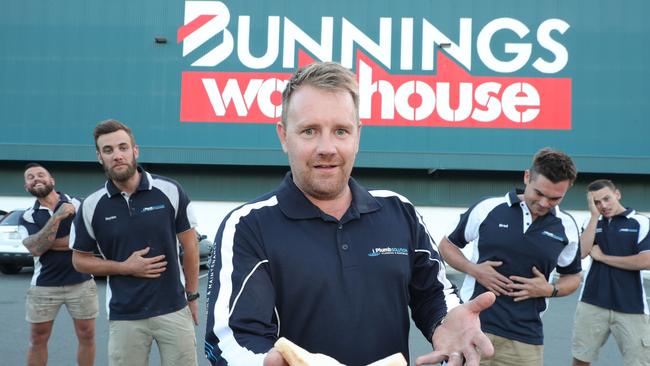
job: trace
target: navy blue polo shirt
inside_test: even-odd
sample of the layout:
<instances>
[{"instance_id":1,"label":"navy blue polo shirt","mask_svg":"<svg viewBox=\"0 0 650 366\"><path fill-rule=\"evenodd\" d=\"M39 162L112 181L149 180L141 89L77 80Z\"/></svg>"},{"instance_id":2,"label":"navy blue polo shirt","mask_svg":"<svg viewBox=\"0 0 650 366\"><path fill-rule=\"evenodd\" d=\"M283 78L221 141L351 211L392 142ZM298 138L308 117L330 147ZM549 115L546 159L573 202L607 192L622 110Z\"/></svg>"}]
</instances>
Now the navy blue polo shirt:
<instances>
[{"instance_id":1,"label":"navy blue polo shirt","mask_svg":"<svg viewBox=\"0 0 650 366\"><path fill-rule=\"evenodd\" d=\"M452 307L460 303L452 285L445 277L445 270L421 217L408 200L391 191L368 191L350 178L349 184L353 198L351 205L340 221L324 213L311 203L295 185L289 173L277 190L235 209L222 222L215 240L216 247L208 282L208 314L205 348L208 359L215 365L260 365L277 338L283 336L312 352L327 354L348 365L365 365L399 351L408 359L409 305L415 322L429 341L435 324Z\"/></svg>"},{"instance_id":2,"label":"navy blue polo shirt","mask_svg":"<svg viewBox=\"0 0 650 366\"><path fill-rule=\"evenodd\" d=\"M77 284L88 280L93 277L87 274L83 274L75 270L72 263L72 250L67 251L49 250L39 256L34 256L34 270L31 282L31 286L60 286ZM53 211L46 207L40 205L37 199L34 205L26 210L21 217L19 224L24 228L24 232L31 236L37 233L45 226L52 216L53 213L64 203L72 203L77 211L80 204L79 200L63 193L57 192L59 195L59 200ZM70 233L73 216L71 216L60 222L55 238L60 238L67 237Z\"/></svg>"},{"instance_id":3,"label":"navy blue polo shirt","mask_svg":"<svg viewBox=\"0 0 650 366\"><path fill-rule=\"evenodd\" d=\"M614 267L598 261L593 261L586 278L582 290L581 301L607 309L623 313L640 314L650 314L643 284L642 271L627 270ZM597 224L594 243L598 245L604 254L614 256L632 256L650 250L649 219L633 210L628 208L624 212L609 219L601 216Z\"/></svg>"},{"instance_id":4,"label":"navy blue polo shirt","mask_svg":"<svg viewBox=\"0 0 650 366\"><path fill-rule=\"evenodd\" d=\"M494 269L506 277L513 275L531 278L533 265L545 275L547 281L554 268L561 274L573 274L581 272L579 246L579 231L574 220L569 214L562 211L557 206L547 214L539 217L533 221L528 206L517 196L522 190L514 190L502 197L489 198L479 202L461 215L459 224L447 238L461 249L471 242L473 246L473 256L470 260L474 263L481 263L485 261L503 261L502 265ZM540 316L547 307L546 298L534 298L518 302L507 296L498 296L494 305L480 313L482 331L525 343L539 345L543 344L543 328ZM467 275L461 291L461 300L466 301L488 291L472 277Z\"/></svg>"},{"instance_id":5,"label":"navy blue polo shirt","mask_svg":"<svg viewBox=\"0 0 650 366\"><path fill-rule=\"evenodd\" d=\"M152 257L164 254L167 262L166 270L160 277L152 279L118 275L109 276L107 292L108 314L110 320L132 320L143 319L174 312L186 306L184 279L178 256L177 234L196 226L189 199L177 182L160 176L150 174L137 167L141 174L141 180L136 191L130 196L120 191L109 179L103 187L84 200L74 222L75 232L72 249L83 252L92 252L97 248L105 259L123 262L135 251L150 247L150 252L144 257Z\"/></svg>"}]
</instances>

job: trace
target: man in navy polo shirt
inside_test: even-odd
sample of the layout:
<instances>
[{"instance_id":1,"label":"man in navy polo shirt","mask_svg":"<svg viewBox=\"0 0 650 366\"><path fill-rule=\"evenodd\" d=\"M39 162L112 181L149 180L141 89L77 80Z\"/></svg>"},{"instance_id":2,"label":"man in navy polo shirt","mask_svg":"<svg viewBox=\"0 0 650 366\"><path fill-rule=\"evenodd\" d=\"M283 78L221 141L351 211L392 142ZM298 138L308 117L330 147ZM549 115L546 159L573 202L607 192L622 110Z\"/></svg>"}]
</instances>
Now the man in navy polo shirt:
<instances>
[{"instance_id":1,"label":"man in navy polo shirt","mask_svg":"<svg viewBox=\"0 0 650 366\"><path fill-rule=\"evenodd\" d=\"M95 282L90 275L77 272L72 265L72 252L69 246L69 239L72 221L79 204L78 200L55 190L55 181L49 171L39 164L31 163L25 166L24 179L24 188L36 198L34 205L25 211L20 220L20 231L23 237L23 243L34 257L34 272L26 298L26 319L30 324L30 344L27 356L27 365L46 365L48 357L47 343L51 334L54 320L60 308L64 303L72 319L79 344L77 359L78 365L93 365L95 353L95 319L98 314L98 300Z\"/></svg>"},{"instance_id":2,"label":"man in navy polo shirt","mask_svg":"<svg viewBox=\"0 0 650 366\"><path fill-rule=\"evenodd\" d=\"M340 65L328 62L313 64L297 71L284 89L282 119L277 125L277 133L283 149L288 155L291 171L277 189L230 212L219 227L208 283L208 320L205 345L206 355L213 365L275 366L287 364L273 346L278 337L285 337L311 352L327 354L347 365L364 365L400 351L408 360L409 306L416 324L427 339L432 340L435 351L418 359L418 364L438 362L447 358L450 365L461 365L464 357L469 365L478 365L481 354L492 354L492 346L480 330L478 313L494 301L494 296L489 294L467 304L460 305L453 286L445 277L445 270L421 217L407 199L393 192L382 190L369 191L350 177L359 143L361 125L358 116L358 88L354 74Z\"/></svg>"},{"instance_id":3,"label":"man in navy polo shirt","mask_svg":"<svg viewBox=\"0 0 650 366\"><path fill-rule=\"evenodd\" d=\"M486 292L491 292L498 296L492 307L481 313L481 327L495 346L494 358L482 360L481 365L499 366L504 365L543 365L543 329L540 315L547 307L547 298L570 295L580 284L579 232L574 220L569 214L560 210L558 206L576 178L576 171L572 158L561 152L545 148L535 154L531 168L524 173L525 190L514 190L502 197L487 198L474 205L461 216L459 224L440 244L440 252L447 263L467 275L461 291L461 299L468 300ZM472 259L467 259L460 249L471 243L473 247ZM555 268L560 276L556 284L549 283L549 276Z\"/></svg>"},{"instance_id":4,"label":"man in navy polo shirt","mask_svg":"<svg viewBox=\"0 0 650 366\"><path fill-rule=\"evenodd\" d=\"M612 333L623 356L624 365L650 365L650 328L649 309L644 290L642 271L650 269L650 223L648 217L639 214L631 208L625 208L620 202L621 194L612 181L603 179L592 182L587 189L587 201L591 215L581 236L581 250L583 258L590 254L593 260L583 286L581 298L576 310L572 350L574 366L585 366L596 360L600 349Z\"/></svg>"},{"instance_id":5,"label":"man in navy polo shirt","mask_svg":"<svg viewBox=\"0 0 650 366\"><path fill-rule=\"evenodd\" d=\"M75 230L73 263L80 272L108 275L107 299L110 330L108 350L109 354L109 365L147 365L152 342L156 340L161 356L161 365L197 365L194 324L198 324L198 246L194 227L196 223L188 197L177 182L149 173L136 165L139 151L130 128L114 119L98 123L94 130L97 158L104 168L108 179L103 187L85 199L75 219ZM182 268L179 258L178 242L183 246L184 254ZM103 258L97 258L92 253L97 249Z\"/></svg>"}]
</instances>

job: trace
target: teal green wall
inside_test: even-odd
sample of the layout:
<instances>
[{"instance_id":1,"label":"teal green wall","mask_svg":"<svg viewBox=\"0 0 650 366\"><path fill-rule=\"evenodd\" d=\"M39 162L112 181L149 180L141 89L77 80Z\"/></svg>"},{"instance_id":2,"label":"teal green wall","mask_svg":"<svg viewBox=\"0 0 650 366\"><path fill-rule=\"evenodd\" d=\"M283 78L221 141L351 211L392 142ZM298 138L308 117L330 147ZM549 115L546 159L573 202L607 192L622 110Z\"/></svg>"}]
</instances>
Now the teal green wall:
<instances>
[{"instance_id":1,"label":"teal green wall","mask_svg":"<svg viewBox=\"0 0 650 366\"><path fill-rule=\"evenodd\" d=\"M519 170L536 150L544 146L557 147L573 156L583 172L650 174L650 132L648 96L650 92L650 21L650 2L643 0L612 1L608 0L499 0L379 1L371 0L306 2L302 0L239 0L223 2L230 11L229 29L236 39L240 15L250 15L253 26L252 51L257 57L265 52L268 15L290 19L313 38L319 38L321 16L332 16L334 23L334 61L341 60L341 24L344 17L376 42L380 17L392 18L393 53L391 75L423 74L422 70L405 71L397 68L401 18L414 18L414 66L421 55L419 27L425 19L457 43L460 18L472 18L472 77L563 78L571 79L571 130L550 130L365 126L357 166L370 168L472 170ZM182 54L183 43L176 43L177 30L184 24L185 2L176 0L90 1L5 0L0 11L0 161L25 160L91 162L94 158L91 130L98 121L114 117L132 126L144 153L140 161L149 163L281 166L286 163L275 136L273 123L192 123L180 121L181 75L186 71L291 73L279 59L263 71L244 68L235 51L216 67L191 67L196 58L224 42L222 33L185 58ZM552 60L554 55L540 45L535 33L543 20L558 18L571 25L564 34L554 33L550 36L569 51L568 64L556 74L544 74L532 67L532 61L514 73L499 73L487 68L477 55L476 39L482 28L492 20L506 17L518 20L531 30L522 40L509 31L499 32L490 48L503 61L514 57L504 52L505 42L528 43L533 47L532 56ZM166 36L168 43L156 44L153 38Z\"/></svg>"},{"instance_id":2,"label":"teal green wall","mask_svg":"<svg viewBox=\"0 0 650 366\"><path fill-rule=\"evenodd\" d=\"M495 172L481 171L471 172L449 171L438 171L431 173L424 170L398 170L356 169L352 175L366 187L394 190L404 195L419 206L467 207L482 197L489 196L503 195L514 186L522 187L523 172ZM178 180L185 188L193 200L242 202L250 200L276 187L284 176L289 167L257 167L201 166L149 165L145 168L154 173L165 175ZM585 199L585 187L591 181L603 177L613 179L621 189L623 194L623 203L642 211L650 211L650 181L649 176L580 174L575 186L569 191L562 204L563 209L586 210ZM50 163L46 165L55 177L58 188L68 193L83 197L103 185L105 178L99 164ZM23 191L22 162L8 162L0 167L0 196L29 196Z\"/></svg>"}]
</instances>

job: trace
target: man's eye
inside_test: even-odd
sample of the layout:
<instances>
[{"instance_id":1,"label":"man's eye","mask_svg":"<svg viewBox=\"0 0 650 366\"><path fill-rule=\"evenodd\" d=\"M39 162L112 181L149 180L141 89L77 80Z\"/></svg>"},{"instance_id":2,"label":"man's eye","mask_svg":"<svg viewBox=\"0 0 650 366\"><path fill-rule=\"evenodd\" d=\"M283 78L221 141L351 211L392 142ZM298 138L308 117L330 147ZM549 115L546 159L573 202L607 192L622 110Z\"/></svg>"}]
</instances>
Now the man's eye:
<instances>
[{"instance_id":1,"label":"man's eye","mask_svg":"<svg viewBox=\"0 0 650 366\"><path fill-rule=\"evenodd\" d=\"M303 134L310 136L314 134L314 130L310 128L309 129L305 129L303 132Z\"/></svg>"},{"instance_id":2,"label":"man's eye","mask_svg":"<svg viewBox=\"0 0 650 366\"><path fill-rule=\"evenodd\" d=\"M343 136L347 134L347 130L343 129L337 129L335 133L336 133L337 136Z\"/></svg>"}]
</instances>

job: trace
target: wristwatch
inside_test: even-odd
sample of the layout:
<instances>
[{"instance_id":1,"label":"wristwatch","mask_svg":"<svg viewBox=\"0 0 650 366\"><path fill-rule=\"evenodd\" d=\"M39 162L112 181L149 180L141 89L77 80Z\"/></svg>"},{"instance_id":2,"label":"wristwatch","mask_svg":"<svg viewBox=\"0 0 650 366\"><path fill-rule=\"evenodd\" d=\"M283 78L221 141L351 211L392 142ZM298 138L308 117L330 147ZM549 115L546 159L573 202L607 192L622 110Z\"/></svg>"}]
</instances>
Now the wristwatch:
<instances>
[{"instance_id":1,"label":"wristwatch","mask_svg":"<svg viewBox=\"0 0 650 366\"><path fill-rule=\"evenodd\" d=\"M190 292L186 292L186 298L188 302L190 302L196 300L200 297L200 293L198 292L194 293Z\"/></svg>"},{"instance_id":2,"label":"wristwatch","mask_svg":"<svg viewBox=\"0 0 650 366\"><path fill-rule=\"evenodd\" d=\"M556 285L554 283L553 285L553 289L552 293L550 297L556 297L558 293L559 290L558 289Z\"/></svg>"}]
</instances>

